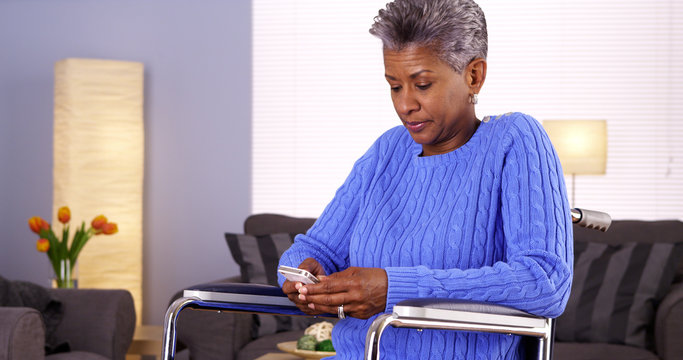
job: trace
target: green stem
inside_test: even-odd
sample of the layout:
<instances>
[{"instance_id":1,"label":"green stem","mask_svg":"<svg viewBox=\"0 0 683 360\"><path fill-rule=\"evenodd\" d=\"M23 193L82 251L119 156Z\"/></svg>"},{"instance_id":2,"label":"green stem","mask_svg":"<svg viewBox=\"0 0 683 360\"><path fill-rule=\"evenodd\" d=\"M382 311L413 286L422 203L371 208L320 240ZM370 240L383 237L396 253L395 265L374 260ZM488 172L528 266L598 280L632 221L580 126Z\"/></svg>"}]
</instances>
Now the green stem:
<instances>
[{"instance_id":1,"label":"green stem","mask_svg":"<svg viewBox=\"0 0 683 360\"><path fill-rule=\"evenodd\" d=\"M40 230L40 237L47 239L50 245L47 255L52 265L56 275L59 273L60 246L59 241L54 234L51 228L50 229Z\"/></svg>"},{"instance_id":2,"label":"green stem","mask_svg":"<svg viewBox=\"0 0 683 360\"><path fill-rule=\"evenodd\" d=\"M75 264L77 259L77 258L81 251L92 235L94 233L90 227L86 232L85 227L85 223L83 222L82 226L77 232L74 239L69 256L71 263L72 269Z\"/></svg>"},{"instance_id":3,"label":"green stem","mask_svg":"<svg viewBox=\"0 0 683 360\"><path fill-rule=\"evenodd\" d=\"M69 237L69 227L68 225L64 225L62 235L63 235L62 238L64 241L65 243Z\"/></svg>"}]
</instances>

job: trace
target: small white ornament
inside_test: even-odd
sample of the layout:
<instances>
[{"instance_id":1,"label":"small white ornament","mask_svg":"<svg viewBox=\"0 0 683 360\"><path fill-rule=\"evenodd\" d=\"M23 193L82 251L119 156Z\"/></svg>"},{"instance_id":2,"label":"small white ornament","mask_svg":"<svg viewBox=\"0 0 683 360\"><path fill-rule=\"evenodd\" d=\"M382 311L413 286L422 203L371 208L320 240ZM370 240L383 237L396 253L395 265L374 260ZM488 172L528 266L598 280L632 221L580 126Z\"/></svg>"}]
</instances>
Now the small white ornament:
<instances>
[{"instance_id":1,"label":"small white ornament","mask_svg":"<svg viewBox=\"0 0 683 360\"><path fill-rule=\"evenodd\" d=\"M316 340L319 342L329 339L331 339L331 335L333 324L329 322L324 321L322 322L316 323L308 327L305 331L304 335L311 335L315 336Z\"/></svg>"}]
</instances>

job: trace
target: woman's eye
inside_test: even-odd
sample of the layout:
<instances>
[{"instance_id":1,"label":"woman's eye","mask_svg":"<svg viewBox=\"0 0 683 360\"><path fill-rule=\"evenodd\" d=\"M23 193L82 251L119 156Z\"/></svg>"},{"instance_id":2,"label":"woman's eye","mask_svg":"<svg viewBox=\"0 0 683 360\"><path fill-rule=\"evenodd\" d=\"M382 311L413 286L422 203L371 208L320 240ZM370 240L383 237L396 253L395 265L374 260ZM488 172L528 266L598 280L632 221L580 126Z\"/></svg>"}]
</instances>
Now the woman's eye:
<instances>
[{"instance_id":1,"label":"woman's eye","mask_svg":"<svg viewBox=\"0 0 683 360\"><path fill-rule=\"evenodd\" d=\"M426 90L433 84L429 83L427 84L420 84L416 85L417 88L421 90Z\"/></svg>"},{"instance_id":2,"label":"woman's eye","mask_svg":"<svg viewBox=\"0 0 683 360\"><path fill-rule=\"evenodd\" d=\"M399 91L401 87L399 86L392 86L391 89L392 92L397 92Z\"/></svg>"}]
</instances>

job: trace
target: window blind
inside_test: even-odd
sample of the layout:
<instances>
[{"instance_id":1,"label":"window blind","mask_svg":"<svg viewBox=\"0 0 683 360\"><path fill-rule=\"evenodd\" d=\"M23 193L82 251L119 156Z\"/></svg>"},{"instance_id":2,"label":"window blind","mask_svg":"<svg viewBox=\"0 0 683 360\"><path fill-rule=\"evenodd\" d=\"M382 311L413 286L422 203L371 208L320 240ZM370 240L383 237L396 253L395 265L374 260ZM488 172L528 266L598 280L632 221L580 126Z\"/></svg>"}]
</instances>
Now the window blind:
<instances>
[{"instance_id":1,"label":"window blind","mask_svg":"<svg viewBox=\"0 0 683 360\"><path fill-rule=\"evenodd\" d=\"M611 0L594 1L480 0L479 4L486 14L489 34L488 74L477 105L478 117L520 110L540 120L606 119L608 128L608 154L606 175L596 176L576 175L576 206L607 211L616 219L683 219L683 58L683 6L675 1ZM296 216L318 216L348 174L353 164L380 134L399 123L390 101L389 86L385 83L380 41L367 33L373 18L387 1L353 0L297 1L253 0L253 162L252 211L284 213ZM566 176L567 187L571 189L571 176Z\"/></svg>"}]
</instances>

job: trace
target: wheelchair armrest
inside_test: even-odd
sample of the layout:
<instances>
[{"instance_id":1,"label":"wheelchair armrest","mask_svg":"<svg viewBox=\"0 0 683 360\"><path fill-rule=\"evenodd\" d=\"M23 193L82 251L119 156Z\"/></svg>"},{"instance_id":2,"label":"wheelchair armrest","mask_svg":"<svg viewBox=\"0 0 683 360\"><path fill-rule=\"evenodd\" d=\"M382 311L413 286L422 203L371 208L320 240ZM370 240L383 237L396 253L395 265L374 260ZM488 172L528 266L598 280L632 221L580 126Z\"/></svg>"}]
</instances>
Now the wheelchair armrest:
<instances>
[{"instance_id":1,"label":"wheelchair armrest","mask_svg":"<svg viewBox=\"0 0 683 360\"><path fill-rule=\"evenodd\" d=\"M254 313L262 313L266 314L310 316L299 310L277 286L242 283L207 283L193 286L185 290L182 297L175 300L167 310L164 321L164 335L162 349L162 359L167 360L174 359L176 347L176 322L181 311L186 308L219 312ZM328 317L333 317L332 313L319 316Z\"/></svg>"},{"instance_id":2,"label":"wheelchair armrest","mask_svg":"<svg viewBox=\"0 0 683 360\"><path fill-rule=\"evenodd\" d=\"M436 298L419 298L401 301L396 306L411 306L450 310L455 310L471 312L487 313L505 315L519 316L538 317L523 311L509 307L501 305L483 302L458 299Z\"/></svg>"},{"instance_id":3,"label":"wheelchair armrest","mask_svg":"<svg viewBox=\"0 0 683 360\"><path fill-rule=\"evenodd\" d=\"M554 331L554 320L537 316L512 308L495 304L455 299L421 298L402 301L395 305L391 314L387 313L379 315L373 322L367 332L365 347L365 359L379 359L380 341L383 331L389 326L397 327L471 331L506 334L511 334L534 337L538 339L538 359L551 359Z\"/></svg>"},{"instance_id":4,"label":"wheelchair armrest","mask_svg":"<svg viewBox=\"0 0 683 360\"><path fill-rule=\"evenodd\" d=\"M187 306L202 309L221 310L238 312L263 313L281 315L292 315L309 316L298 309L288 298L279 287L270 285L243 283L207 283L193 286L185 290L183 294L183 299L194 299Z\"/></svg>"},{"instance_id":5,"label":"wheelchair armrest","mask_svg":"<svg viewBox=\"0 0 683 360\"><path fill-rule=\"evenodd\" d=\"M393 313L396 318L403 319L415 319L425 321L453 321L490 326L505 326L537 328L542 328L546 326L546 318L533 315L517 309L501 305L481 302L456 299L430 298L417 298L403 301L394 306Z\"/></svg>"}]
</instances>

